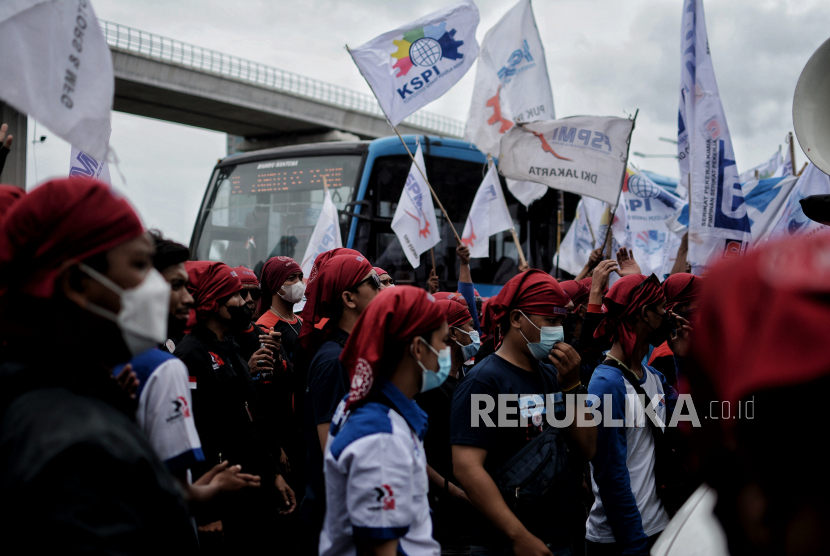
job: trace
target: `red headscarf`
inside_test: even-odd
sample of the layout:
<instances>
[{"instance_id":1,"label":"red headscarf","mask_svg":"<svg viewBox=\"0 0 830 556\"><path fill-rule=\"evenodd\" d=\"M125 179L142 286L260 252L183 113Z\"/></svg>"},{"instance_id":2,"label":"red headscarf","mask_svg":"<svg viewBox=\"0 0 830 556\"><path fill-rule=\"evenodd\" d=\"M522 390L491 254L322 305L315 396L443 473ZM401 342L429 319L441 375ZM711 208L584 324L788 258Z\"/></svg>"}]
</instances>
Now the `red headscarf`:
<instances>
[{"instance_id":1,"label":"red headscarf","mask_svg":"<svg viewBox=\"0 0 830 556\"><path fill-rule=\"evenodd\" d=\"M469 306L465 298L461 295L457 293L443 292L436 292L433 296L437 301L446 300L450 300L458 302L462 304L465 308Z\"/></svg>"},{"instance_id":2,"label":"red headscarf","mask_svg":"<svg viewBox=\"0 0 830 556\"><path fill-rule=\"evenodd\" d=\"M766 245L741 258L716 266L704 280L692 351L721 401L737 402L749 394L767 389L810 382L830 373L830 359L827 348L827 324L830 320L830 269L827 264L827 257L830 252L830 234L823 232L810 237L792 238Z\"/></svg>"},{"instance_id":3,"label":"red headscarf","mask_svg":"<svg viewBox=\"0 0 830 556\"><path fill-rule=\"evenodd\" d=\"M667 301L666 310L670 310L677 305L689 303L697 300L700 296L703 285L703 279L692 274L684 273L678 273L671 276L664 281L662 287Z\"/></svg>"},{"instance_id":4,"label":"red headscarf","mask_svg":"<svg viewBox=\"0 0 830 556\"><path fill-rule=\"evenodd\" d=\"M585 285L589 292L592 288L592 277L588 277L578 281L578 282ZM608 293L609 289L609 288L606 281L606 283L602 293L603 297Z\"/></svg>"},{"instance_id":5,"label":"red headscarf","mask_svg":"<svg viewBox=\"0 0 830 556\"><path fill-rule=\"evenodd\" d=\"M561 282L560 285L569 297L574 306L574 311L578 310L580 306L588 302L590 294L590 282L586 285L583 280L578 282L576 281L570 280Z\"/></svg>"},{"instance_id":6,"label":"red headscarf","mask_svg":"<svg viewBox=\"0 0 830 556\"><path fill-rule=\"evenodd\" d=\"M297 272L302 272L301 268L295 260L289 257L279 256L270 258L265 264L261 272L262 284L261 282L262 296L259 302L259 313L265 313L271 305L273 296L282 286L289 276Z\"/></svg>"},{"instance_id":7,"label":"red headscarf","mask_svg":"<svg viewBox=\"0 0 830 556\"><path fill-rule=\"evenodd\" d=\"M86 177L72 177L47 182L16 202L4 218L0 227L0 296L10 289L36 297L47 299L53 296L55 278L66 261L81 261L141 235L144 231L138 216L126 200L118 196L104 183Z\"/></svg>"},{"instance_id":8,"label":"red headscarf","mask_svg":"<svg viewBox=\"0 0 830 556\"><path fill-rule=\"evenodd\" d=\"M432 297L422 289L410 286L383 289L361 315L339 359L351 376L351 385L347 408L366 397L372 388L379 365L384 359L384 355L398 357L405 354L408 346L414 338L439 328L446 319L445 314Z\"/></svg>"},{"instance_id":9,"label":"red headscarf","mask_svg":"<svg viewBox=\"0 0 830 556\"><path fill-rule=\"evenodd\" d=\"M379 267L374 267L374 269L378 276L382 276L382 275L386 274L391 276L390 273Z\"/></svg>"},{"instance_id":10,"label":"red headscarf","mask_svg":"<svg viewBox=\"0 0 830 556\"><path fill-rule=\"evenodd\" d=\"M624 353L630 355L636 342L635 325L634 317L638 314L643 307L658 304L665 299L659 280L653 274L648 277L639 274L626 276L616 281L605 297L603 307L605 311L605 316L594 332L594 338L601 338L609 334L612 342L619 340Z\"/></svg>"},{"instance_id":11,"label":"red headscarf","mask_svg":"<svg viewBox=\"0 0 830 556\"><path fill-rule=\"evenodd\" d=\"M441 308L447 321L449 326L459 328L473 319L468 309L456 300L444 299L446 300L437 300L436 305Z\"/></svg>"},{"instance_id":12,"label":"red headscarf","mask_svg":"<svg viewBox=\"0 0 830 556\"><path fill-rule=\"evenodd\" d=\"M220 299L234 294L242 289L242 283L237 274L232 268L222 262L200 261L189 261L184 264L189 277L188 291L194 296L194 307L198 318L205 319L218 310Z\"/></svg>"},{"instance_id":13,"label":"red headscarf","mask_svg":"<svg viewBox=\"0 0 830 556\"><path fill-rule=\"evenodd\" d=\"M510 279L496 296L492 297L486 305L486 314L484 320L489 327L489 332L493 333L502 320L513 310L520 310L527 314L550 316L562 316L567 314L566 306L570 301L568 296L557 281L544 271L537 269L531 269L517 275Z\"/></svg>"},{"instance_id":14,"label":"red headscarf","mask_svg":"<svg viewBox=\"0 0 830 556\"><path fill-rule=\"evenodd\" d=\"M250 285L259 286L260 284L254 272L243 266L239 266L231 269L236 272L240 280L243 285Z\"/></svg>"},{"instance_id":15,"label":"red headscarf","mask_svg":"<svg viewBox=\"0 0 830 556\"><path fill-rule=\"evenodd\" d=\"M0 220L2 220L3 216L9 211L13 204L14 204L26 195L26 191L19 187L11 185L0 184Z\"/></svg>"},{"instance_id":16,"label":"red headscarf","mask_svg":"<svg viewBox=\"0 0 830 556\"><path fill-rule=\"evenodd\" d=\"M341 295L346 290L355 286L367 276L373 269L372 265L360 254L351 250L342 250L350 253L341 254L331 258L321 265L315 276L313 296L306 294L307 300L300 315L303 322L299 337L301 343L309 354L315 351L319 346L322 336L314 334L316 326L325 318L331 317L334 308L340 303ZM315 266L320 261L318 256ZM325 326L330 327L329 322Z\"/></svg>"}]
</instances>

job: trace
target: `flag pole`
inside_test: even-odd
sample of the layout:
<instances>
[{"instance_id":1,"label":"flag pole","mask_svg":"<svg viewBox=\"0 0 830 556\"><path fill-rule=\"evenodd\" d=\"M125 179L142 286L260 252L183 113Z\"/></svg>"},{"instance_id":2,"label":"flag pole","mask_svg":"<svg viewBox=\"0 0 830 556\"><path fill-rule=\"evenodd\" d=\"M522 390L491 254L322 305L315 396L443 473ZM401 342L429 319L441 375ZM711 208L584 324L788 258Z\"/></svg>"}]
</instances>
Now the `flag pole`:
<instances>
[{"instance_id":1,"label":"flag pole","mask_svg":"<svg viewBox=\"0 0 830 556\"><path fill-rule=\"evenodd\" d=\"M792 174L797 175L795 170L796 166L795 157L795 153L793 133L789 132L788 134L790 154L792 163Z\"/></svg>"},{"instance_id":2,"label":"flag pole","mask_svg":"<svg viewBox=\"0 0 830 556\"><path fill-rule=\"evenodd\" d=\"M434 199L441 210L455 237L457 245L461 245L461 239L457 232L444 207L426 176L424 170L420 168L415 159L398 130L391 122L388 117L384 112L385 117L405 148L413 163L418 169L422 177L427 184ZM371 85L363 74L355 60L347 44L344 46L361 74L367 82L381 109L383 111L382 106L374 90Z\"/></svg>"},{"instance_id":3,"label":"flag pole","mask_svg":"<svg viewBox=\"0 0 830 556\"><path fill-rule=\"evenodd\" d=\"M510 230L514 243L517 249L520 262L522 266L528 265L527 260L523 252L523 249L516 231L514 227L511 227ZM488 165L494 165L493 157L488 153L487 156Z\"/></svg>"},{"instance_id":4,"label":"flag pole","mask_svg":"<svg viewBox=\"0 0 830 556\"><path fill-rule=\"evenodd\" d=\"M564 192L560 189L558 192L557 227L557 258L556 269L557 279L561 280L560 254L561 246L561 239L564 226L563 215L564 217Z\"/></svg>"},{"instance_id":5,"label":"flag pole","mask_svg":"<svg viewBox=\"0 0 830 556\"><path fill-rule=\"evenodd\" d=\"M624 188L630 149L631 138L636 125L636 119L640 109L637 109L632 119L632 127L629 134L627 145L626 157L621 180L617 203L614 208L609 219L607 232L605 240L604 250L610 260L611 255L610 251L612 243L611 240L613 234L612 227L614 220L616 211L621 201L623 189Z\"/></svg>"}]
</instances>

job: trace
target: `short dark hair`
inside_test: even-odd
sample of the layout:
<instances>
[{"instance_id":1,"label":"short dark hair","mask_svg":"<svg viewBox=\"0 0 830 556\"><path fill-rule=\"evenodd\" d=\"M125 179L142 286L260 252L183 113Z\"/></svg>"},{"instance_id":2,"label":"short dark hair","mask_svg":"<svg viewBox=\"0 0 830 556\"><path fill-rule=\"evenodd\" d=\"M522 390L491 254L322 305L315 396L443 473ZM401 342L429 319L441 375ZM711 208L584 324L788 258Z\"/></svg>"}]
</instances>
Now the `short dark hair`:
<instances>
[{"instance_id":1,"label":"short dark hair","mask_svg":"<svg viewBox=\"0 0 830 556\"><path fill-rule=\"evenodd\" d=\"M150 230L150 234L155 244L155 253L153 257L153 266L160 272L171 266L186 262L190 259L190 252L188 247L172 240L165 238L159 230Z\"/></svg>"}]
</instances>

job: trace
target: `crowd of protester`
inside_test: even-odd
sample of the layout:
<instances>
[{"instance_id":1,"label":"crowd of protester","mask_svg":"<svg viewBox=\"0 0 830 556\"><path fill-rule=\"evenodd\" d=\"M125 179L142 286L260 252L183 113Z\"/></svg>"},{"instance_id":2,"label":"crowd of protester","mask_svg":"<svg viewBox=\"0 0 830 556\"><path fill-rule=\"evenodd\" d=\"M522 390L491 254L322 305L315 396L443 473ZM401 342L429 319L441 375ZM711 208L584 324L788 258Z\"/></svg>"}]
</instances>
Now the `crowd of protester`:
<instances>
[{"instance_id":1,"label":"crowd of protester","mask_svg":"<svg viewBox=\"0 0 830 556\"><path fill-rule=\"evenodd\" d=\"M815 460L820 403L791 403L828 384L830 365L823 347L825 317L830 317L827 234L773 244L700 277L678 271L663 281L643 274L626 248L605 261L599 248L576 279L559 282L543 270L522 268L493 298L482 299L471 280L469 248L458 246L458 291L442 292L436 277L422 288L404 285L353 249L337 248L317 256L308 277L290 257L271 257L258 275L248 268L192 259L188 248L143 227L133 208L106 185L84 177L49 181L29 192L0 185L0 485L3 535L34 553L175 554L438 555L442 549L482 556L646 555L697 486L706 483L720 495L716 512L733 554L810 554L827 547L828 486L821 471L806 476L808 462ZM755 401L751 419L704 419L712 403L744 404ZM668 426L690 393L702 426Z\"/></svg>"}]
</instances>

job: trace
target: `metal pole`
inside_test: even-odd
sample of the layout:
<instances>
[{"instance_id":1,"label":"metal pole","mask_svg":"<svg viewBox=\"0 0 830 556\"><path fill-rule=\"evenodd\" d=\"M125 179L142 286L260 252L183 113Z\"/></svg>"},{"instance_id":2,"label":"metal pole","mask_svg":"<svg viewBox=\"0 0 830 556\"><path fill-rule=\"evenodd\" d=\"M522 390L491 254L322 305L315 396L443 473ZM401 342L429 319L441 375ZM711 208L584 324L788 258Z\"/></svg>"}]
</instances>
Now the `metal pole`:
<instances>
[{"instance_id":1,"label":"metal pole","mask_svg":"<svg viewBox=\"0 0 830 556\"><path fill-rule=\"evenodd\" d=\"M561 267L559 266L559 262L562 236L564 232L564 192L560 189L558 192L557 227L557 274L556 278L561 281Z\"/></svg>"}]
</instances>

